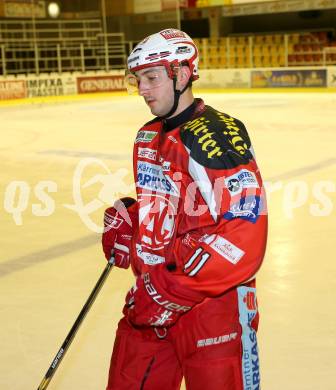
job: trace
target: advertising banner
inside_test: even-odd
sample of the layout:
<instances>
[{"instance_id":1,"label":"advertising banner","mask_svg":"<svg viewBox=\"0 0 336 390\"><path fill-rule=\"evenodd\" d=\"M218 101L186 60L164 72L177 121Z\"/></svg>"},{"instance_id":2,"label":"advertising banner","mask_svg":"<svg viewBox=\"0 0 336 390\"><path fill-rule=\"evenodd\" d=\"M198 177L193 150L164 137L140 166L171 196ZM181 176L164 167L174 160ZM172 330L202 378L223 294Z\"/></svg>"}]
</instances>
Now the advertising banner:
<instances>
[{"instance_id":1,"label":"advertising banner","mask_svg":"<svg viewBox=\"0 0 336 390\"><path fill-rule=\"evenodd\" d=\"M77 94L76 81L75 77L71 75L49 76L44 76L28 78L26 82L27 83L28 97L60 96L65 95Z\"/></svg>"},{"instance_id":2,"label":"advertising banner","mask_svg":"<svg viewBox=\"0 0 336 390\"><path fill-rule=\"evenodd\" d=\"M108 75L106 76L95 76L77 77L77 88L79 94L87 93L106 92L121 91L125 91L124 80L124 75Z\"/></svg>"},{"instance_id":3,"label":"advertising banner","mask_svg":"<svg viewBox=\"0 0 336 390\"><path fill-rule=\"evenodd\" d=\"M291 12L310 10L333 9L336 5L336 0L279 0L275 1L271 0L256 1L252 0L232 0L232 5L229 7L223 7L221 15L226 16L250 15L257 14L266 14Z\"/></svg>"},{"instance_id":4,"label":"advertising banner","mask_svg":"<svg viewBox=\"0 0 336 390\"><path fill-rule=\"evenodd\" d=\"M254 88L312 88L327 87L327 73L326 69L309 69L301 70L292 69L288 70L256 70L251 71L251 87Z\"/></svg>"},{"instance_id":5,"label":"advertising banner","mask_svg":"<svg viewBox=\"0 0 336 390\"><path fill-rule=\"evenodd\" d=\"M0 100L18 99L22 99L27 97L27 93L26 84L25 80L0 80Z\"/></svg>"},{"instance_id":6,"label":"advertising banner","mask_svg":"<svg viewBox=\"0 0 336 390\"><path fill-rule=\"evenodd\" d=\"M336 66L332 66L334 67L328 67L328 87L331 88L336 88Z\"/></svg>"},{"instance_id":7,"label":"advertising banner","mask_svg":"<svg viewBox=\"0 0 336 390\"><path fill-rule=\"evenodd\" d=\"M255 3L259 3L263 2L263 3L271 1L273 2L276 1L280 1L278 0L231 0L231 3L234 4L238 4Z\"/></svg>"},{"instance_id":8,"label":"advertising banner","mask_svg":"<svg viewBox=\"0 0 336 390\"><path fill-rule=\"evenodd\" d=\"M30 18L34 15L37 18L46 18L46 6L45 1L41 0L4 0L4 16L10 18Z\"/></svg>"},{"instance_id":9,"label":"advertising banner","mask_svg":"<svg viewBox=\"0 0 336 390\"><path fill-rule=\"evenodd\" d=\"M227 88L250 88L250 71L246 69L210 69L208 70L200 70L200 77L194 84L195 88L210 88L214 89Z\"/></svg>"}]
</instances>

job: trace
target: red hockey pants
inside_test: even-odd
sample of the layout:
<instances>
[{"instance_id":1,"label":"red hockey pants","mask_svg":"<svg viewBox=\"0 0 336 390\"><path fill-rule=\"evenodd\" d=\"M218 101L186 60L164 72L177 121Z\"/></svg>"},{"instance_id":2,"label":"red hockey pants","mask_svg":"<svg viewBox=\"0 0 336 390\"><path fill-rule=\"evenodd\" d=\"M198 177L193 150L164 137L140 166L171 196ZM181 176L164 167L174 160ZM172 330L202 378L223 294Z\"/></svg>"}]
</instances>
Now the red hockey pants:
<instances>
[{"instance_id":1,"label":"red hockey pants","mask_svg":"<svg viewBox=\"0 0 336 390\"><path fill-rule=\"evenodd\" d=\"M107 390L175 390L180 389L181 381L184 376L187 390L259 390L259 364L256 334L258 322L258 312L255 291L252 287L241 286L228 292L220 298L209 299L181 317L175 325L168 329L166 337L160 339L152 328L144 330L135 329L123 318L119 323L112 355ZM159 331L164 336L164 329Z\"/></svg>"}]
</instances>

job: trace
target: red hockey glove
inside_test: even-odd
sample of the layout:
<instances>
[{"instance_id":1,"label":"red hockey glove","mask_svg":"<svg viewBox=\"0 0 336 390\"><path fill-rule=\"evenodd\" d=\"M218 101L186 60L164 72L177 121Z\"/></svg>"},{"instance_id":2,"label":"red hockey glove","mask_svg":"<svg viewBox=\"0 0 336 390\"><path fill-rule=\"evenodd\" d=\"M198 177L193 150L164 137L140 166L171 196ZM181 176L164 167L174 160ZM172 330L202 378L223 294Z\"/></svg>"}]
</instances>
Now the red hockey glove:
<instances>
[{"instance_id":1,"label":"red hockey glove","mask_svg":"<svg viewBox=\"0 0 336 390\"><path fill-rule=\"evenodd\" d=\"M102 245L105 256L107 260L110 260L111 256L114 256L115 262L115 266L122 268L128 268L130 264L129 250L133 232L137 222L137 204L134 198L123 198L114 202L114 206L105 210L104 217L104 231L102 235Z\"/></svg>"},{"instance_id":2,"label":"red hockey glove","mask_svg":"<svg viewBox=\"0 0 336 390\"><path fill-rule=\"evenodd\" d=\"M157 266L151 272L143 274L137 278L136 285L131 289L127 295L123 313L133 325L140 326L168 327L174 324L183 314L187 312L198 302L202 300L201 296L185 288L175 280L175 276L168 271L164 265L162 266Z\"/></svg>"}]
</instances>

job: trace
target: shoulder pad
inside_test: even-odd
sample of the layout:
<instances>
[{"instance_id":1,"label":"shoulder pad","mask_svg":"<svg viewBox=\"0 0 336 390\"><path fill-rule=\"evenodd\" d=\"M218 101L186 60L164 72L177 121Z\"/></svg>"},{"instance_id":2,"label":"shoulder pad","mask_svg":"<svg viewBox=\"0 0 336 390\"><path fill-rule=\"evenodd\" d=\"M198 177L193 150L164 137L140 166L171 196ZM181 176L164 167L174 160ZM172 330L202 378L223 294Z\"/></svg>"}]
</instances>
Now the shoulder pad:
<instances>
[{"instance_id":1,"label":"shoulder pad","mask_svg":"<svg viewBox=\"0 0 336 390\"><path fill-rule=\"evenodd\" d=\"M253 156L250 150L251 144L246 128L242 122L224 113L220 112L206 105L206 109L199 116L192 120L185 123L181 129L181 137L182 141L189 151L192 158L205 167L216 169L230 169L242 164L247 165Z\"/></svg>"}]
</instances>

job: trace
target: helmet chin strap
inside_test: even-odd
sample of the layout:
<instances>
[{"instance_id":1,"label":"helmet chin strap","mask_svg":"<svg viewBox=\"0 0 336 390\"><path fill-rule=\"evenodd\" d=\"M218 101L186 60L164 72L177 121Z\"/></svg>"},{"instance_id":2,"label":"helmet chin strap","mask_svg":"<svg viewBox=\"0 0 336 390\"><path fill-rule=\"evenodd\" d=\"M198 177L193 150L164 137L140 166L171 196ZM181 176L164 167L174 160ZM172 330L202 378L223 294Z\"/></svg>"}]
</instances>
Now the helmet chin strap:
<instances>
[{"instance_id":1,"label":"helmet chin strap","mask_svg":"<svg viewBox=\"0 0 336 390\"><path fill-rule=\"evenodd\" d=\"M176 89L177 78L175 76L173 79L174 97L174 102L172 107L168 113L162 116L161 117L161 118L166 119L170 117L176 110L178 106L180 97L185 91L188 88L189 84L188 82L185 87L180 91Z\"/></svg>"}]
</instances>

